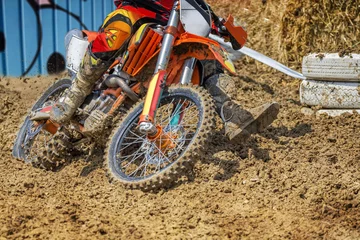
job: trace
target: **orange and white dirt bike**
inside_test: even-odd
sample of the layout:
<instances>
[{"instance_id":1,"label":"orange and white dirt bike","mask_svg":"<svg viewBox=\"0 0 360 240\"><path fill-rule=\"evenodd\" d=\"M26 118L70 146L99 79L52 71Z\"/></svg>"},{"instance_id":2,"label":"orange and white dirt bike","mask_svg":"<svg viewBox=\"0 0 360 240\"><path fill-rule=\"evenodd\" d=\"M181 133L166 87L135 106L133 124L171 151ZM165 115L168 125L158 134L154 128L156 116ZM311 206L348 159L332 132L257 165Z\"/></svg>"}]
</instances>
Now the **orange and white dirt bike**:
<instances>
[{"instance_id":1,"label":"orange and white dirt bike","mask_svg":"<svg viewBox=\"0 0 360 240\"><path fill-rule=\"evenodd\" d=\"M106 148L105 157L106 165L112 177L131 187L145 189L153 189L164 186L176 180L203 149L206 141L214 126L215 109L212 98L203 87L203 73L201 60L216 60L232 74L235 70L228 53L219 43L208 38L212 22L210 8L201 6L194 0L182 0L175 3L166 26L148 23L141 26L128 43L127 50L121 53L108 70L95 85L92 92L78 109L68 124L62 125L51 120L48 114L55 102L61 101L66 91L72 84L71 80L65 79L57 81L48 89L43 94L33 107L18 133L13 150L13 156L38 166L55 170L62 166L62 161L78 154L91 154L95 146ZM68 64L76 71L80 54L85 52L87 44L76 36L72 36L67 53ZM231 16L223 24L230 36L243 47L246 41L247 33L240 27L235 27Z\"/></svg>"}]
</instances>

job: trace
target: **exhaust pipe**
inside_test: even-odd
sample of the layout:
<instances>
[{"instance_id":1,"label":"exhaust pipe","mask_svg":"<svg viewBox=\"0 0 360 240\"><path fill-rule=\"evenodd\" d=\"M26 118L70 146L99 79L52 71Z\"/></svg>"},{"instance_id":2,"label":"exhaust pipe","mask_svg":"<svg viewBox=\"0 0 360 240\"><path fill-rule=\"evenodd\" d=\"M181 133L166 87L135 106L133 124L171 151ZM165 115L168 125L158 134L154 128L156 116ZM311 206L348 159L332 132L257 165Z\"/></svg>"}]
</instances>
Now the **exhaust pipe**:
<instances>
[{"instance_id":1,"label":"exhaust pipe","mask_svg":"<svg viewBox=\"0 0 360 240\"><path fill-rule=\"evenodd\" d=\"M120 87L127 96L133 101L138 101L139 99L138 95L132 90L124 80L124 79L116 75L112 74L113 75L109 75L104 82L105 86L113 88Z\"/></svg>"}]
</instances>

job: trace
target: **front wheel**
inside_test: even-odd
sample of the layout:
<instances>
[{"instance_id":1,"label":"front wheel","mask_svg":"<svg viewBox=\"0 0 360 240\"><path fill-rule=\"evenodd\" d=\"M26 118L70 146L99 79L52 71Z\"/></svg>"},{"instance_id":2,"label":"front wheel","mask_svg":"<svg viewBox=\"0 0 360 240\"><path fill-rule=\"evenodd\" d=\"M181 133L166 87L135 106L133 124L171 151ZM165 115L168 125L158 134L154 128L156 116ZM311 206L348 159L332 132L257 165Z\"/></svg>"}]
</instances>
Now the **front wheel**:
<instances>
[{"instance_id":1,"label":"front wheel","mask_svg":"<svg viewBox=\"0 0 360 240\"><path fill-rule=\"evenodd\" d=\"M159 138L155 141L140 133L137 129L138 121L143 109L143 101L136 104L122 120L120 124L114 131L108 145L106 162L107 162L108 169L113 177L128 186L145 190L152 190L166 185L178 178L184 168L192 164L185 164L194 160L194 157L200 153L203 146L214 126L214 122L215 112L211 97L204 88L192 86L176 85L168 88L162 95L154 122L157 127L162 129L164 138Z\"/></svg>"}]
</instances>

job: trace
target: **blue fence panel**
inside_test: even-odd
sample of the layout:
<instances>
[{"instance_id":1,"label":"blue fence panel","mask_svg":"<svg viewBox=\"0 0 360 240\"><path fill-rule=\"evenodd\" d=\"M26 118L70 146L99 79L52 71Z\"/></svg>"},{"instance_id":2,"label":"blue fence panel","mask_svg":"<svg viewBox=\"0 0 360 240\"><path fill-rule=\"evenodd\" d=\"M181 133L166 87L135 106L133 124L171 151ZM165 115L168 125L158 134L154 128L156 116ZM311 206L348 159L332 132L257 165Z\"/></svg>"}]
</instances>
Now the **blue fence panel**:
<instances>
[{"instance_id":1,"label":"blue fence panel","mask_svg":"<svg viewBox=\"0 0 360 240\"><path fill-rule=\"evenodd\" d=\"M70 30L76 28L81 29L98 30L107 14L116 9L112 0L0 0L0 75L20 76L25 75L48 74L63 69L65 57L64 36Z\"/></svg>"},{"instance_id":2,"label":"blue fence panel","mask_svg":"<svg viewBox=\"0 0 360 240\"><path fill-rule=\"evenodd\" d=\"M47 63L48 58L55 50L55 41L54 34L56 31L56 29L53 29L54 25L54 22L53 9L45 9L41 11L40 19L41 17L43 35L42 44L42 49L40 57L41 61L40 60L41 66L41 74L44 74L44 68Z\"/></svg>"},{"instance_id":3,"label":"blue fence panel","mask_svg":"<svg viewBox=\"0 0 360 240\"><path fill-rule=\"evenodd\" d=\"M3 7L3 11L6 15L6 18L4 19L5 25L4 27L5 37L7 44L5 50L5 59L7 63L6 70L8 74L19 72L22 72L24 64L22 50L22 44L23 40L21 35L22 31L16 30L21 28L21 21L20 2L17 0L13 0L11 1L4 1ZM11 9L17 9L17 11L11 11Z\"/></svg>"},{"instance_id":4,"label":"blue fence panel","mask_svg":"<svg viewBox=\"0 0 360 240\"><path fill-rule=\"evenodd\" d=\"M23 73L28 72L29 75L34 75L40 73L42 68L40 64L39 59L36 59L37 51L41 51L40 41L39 43L40 26L37 22L37 16L34 11L32 7L25 1L21 1L23 7L22 10L22 16L23 22L22 26L18 29L19 28L12 28L12 31L21 31L24 39L22 46L24 54L25 55L20 57L17 61L21 61L20 59L23 59L25 68L20 72L10 72L9 75L20 75ZM13 49L12 43L8 43L9 49ZM6 54L11 54L10 50ZM11 64L16 65L16 61Z\"/></svg>"},{"instance_id":5,"label":"blue fence panel","mask_svg":"<svg viewBox=\"0 0 360 240\"><path fill-rule=\"evenodd\" d=\"M5 44L6 46L5 33L4 35L5 29L4 31L5 23L3 18L2 16L0 19L0 75L6 75L7 71L6 70L7 66L6 65ZM5 15L4 14L4 10L2 0L0 0L0 12L1 16Z\"/></svg>"}]
</instances>

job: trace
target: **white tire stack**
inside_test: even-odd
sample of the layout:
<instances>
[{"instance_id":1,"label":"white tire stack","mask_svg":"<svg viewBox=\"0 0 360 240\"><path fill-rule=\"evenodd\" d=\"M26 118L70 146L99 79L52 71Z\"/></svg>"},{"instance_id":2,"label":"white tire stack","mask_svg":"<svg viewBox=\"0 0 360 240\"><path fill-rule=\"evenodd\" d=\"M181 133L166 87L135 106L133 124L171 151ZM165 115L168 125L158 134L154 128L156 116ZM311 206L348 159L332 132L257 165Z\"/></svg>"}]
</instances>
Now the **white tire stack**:
<instances>
[{"instance_id":1,"label":"white tire stack","mask_svg":"<svg viewBox=\"0 0 360 240\"><path fill-rule=\"evenodd\" d=\"M331 116L337 116L347 112L352 112L352 110L360 110L360 54L353 54L342 57L337 54L312 54L304 57L302 66L303 74L307 80L303 80L300 87L300 99L302 104L310 106L318 106L324 108L316 113L321 114L327 114Z\"/></svg>"}]
</instances>

